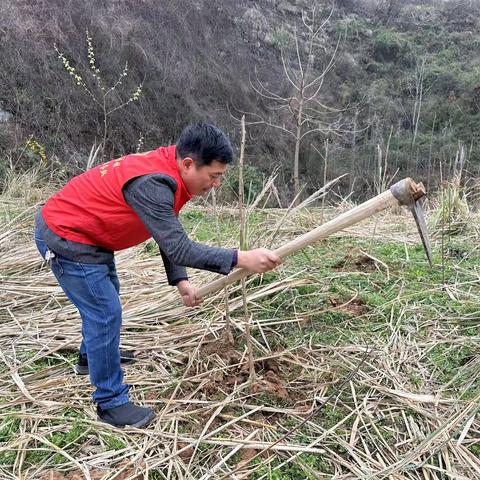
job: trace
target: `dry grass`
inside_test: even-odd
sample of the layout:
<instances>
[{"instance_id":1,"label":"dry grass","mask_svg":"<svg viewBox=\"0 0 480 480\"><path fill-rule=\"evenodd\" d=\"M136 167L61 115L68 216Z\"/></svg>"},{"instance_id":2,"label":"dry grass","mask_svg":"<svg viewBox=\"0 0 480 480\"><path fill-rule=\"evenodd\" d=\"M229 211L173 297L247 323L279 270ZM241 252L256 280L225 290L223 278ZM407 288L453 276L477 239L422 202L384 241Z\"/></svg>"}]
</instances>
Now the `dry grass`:
<instances>
[{"instance_id":1,"label":"dry grass","mask_svg":"<svg viewBox=\"0 0 480 480\"><path fill-rule=\"evenodd\" d=\"M164 478L173 479L268 478L283 479L307 478L366 479L480 479L479 440L479 397L468 395L478 384L480 361L478 349L456 374L439 387L439 372L424 360L437 345L448 345L452 353L467 342L478 345L478 330L468 336L431 299L440 291L462 301L478 302L480 269L461 264L452 267L463 280L442 291L442 285L429 284L421 301L410 301L402 292L406 287L401 274L389 271L399 295L381 310L390 309L386 319L378 314L381 308L362 304L355 292L343 302L318 303L319 296L328 296L329 283L351 274L357 265L346 261L322 277L294 262L286 262L273 281L249 281L247 295L251 314L257 381L252 389L249 384L240 287L231 288L229 309L236 344L232 347L225 336L223 293L208 299L202 307L191 311L180 306L174 289L167 285L159 257L148 256L141 247L121 253L117 258L124 310L123 347L135 349L138 361L125 369L127 383L134 385L131 398L157 410L156 422L146 430L116 430L97 422L88 379L72 374L76 348L80 342L80 322L74 307L67 301L32 244L32 208L23 207L1 225L0 358L0 479L117 479ZM276 231L275 245L312 227L319 215L313 209L286 220L280 211L270 211L265 224L251 231L250 245L266 244ZM417 241L404 215L395 217L390 213L343 234L409 244ZM385 334L350 337L348 341L322 341L322 319L333 312L347 312L350 320L335 327L339 331L360 325L376 325ZM309 415L332 393L334 398L300 428L270 447ZM367 251L371 268L385 272L393 268ZM366 362L354 378L339 390L341 382L367 355ZM214 276L204 272L192 272L193 281L200 285ZM300 292L288 309L277 301L284 296L287 303L292 290ZM290 330L294 339L286 347L283 336ZM359 273L370 281L368 267ZM260 461L248 462L261 451Z\"/></svg>"}]
</instances>

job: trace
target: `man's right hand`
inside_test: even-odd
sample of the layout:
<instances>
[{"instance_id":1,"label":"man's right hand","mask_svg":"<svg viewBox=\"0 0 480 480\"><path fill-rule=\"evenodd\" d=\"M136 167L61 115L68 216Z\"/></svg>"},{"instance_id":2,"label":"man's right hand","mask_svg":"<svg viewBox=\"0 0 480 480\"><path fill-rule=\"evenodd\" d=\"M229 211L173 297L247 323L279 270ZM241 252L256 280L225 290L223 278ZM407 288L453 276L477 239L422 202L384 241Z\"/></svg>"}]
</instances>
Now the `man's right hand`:
<instances>
[{"instance_id":1,"label":"man's right hand","mask_svg":"<svg viewBox=\"0 0 480 480\"><path fill-rule=\"evenodd\" d=\"M259 248L254 250L244 251L238 251L238 256L237 267L246 269L251 272L260 273L266 272L273 269L279 265L282 261L280 257L272 251L264 248Z\"/></svg>"},{"instance_id":2,"label":"man's right hand","mask_svg":"<svg viewBox=\"0 0 480 480\"><path fill-rule=\"evenodd\" d=\"M182 301L185 306L192 307L200 305L204 300L201 298L197 297L197 289L189 281L185 279L186 280L180 280L176 285L179 292L182 298Z\"/></svg>"}]
</instances>

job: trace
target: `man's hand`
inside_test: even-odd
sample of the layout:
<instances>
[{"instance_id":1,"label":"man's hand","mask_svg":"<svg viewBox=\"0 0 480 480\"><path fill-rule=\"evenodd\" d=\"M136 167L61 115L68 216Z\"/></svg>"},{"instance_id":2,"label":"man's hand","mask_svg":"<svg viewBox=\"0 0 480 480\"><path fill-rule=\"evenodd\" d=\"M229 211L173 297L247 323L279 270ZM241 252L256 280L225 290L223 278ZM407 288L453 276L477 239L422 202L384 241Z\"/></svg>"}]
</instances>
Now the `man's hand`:
<instances>
[{"instance_id":1,"label":"man's hand","mask_svg":"<svg viewBox=\"0 0 480 480\"><path fill-rule=\"evenodd\" d=\"M196 294L197 290L188 280L180 280L176 285L181 296L184 305L190 307L198 306L203 302L203 298L198 298Z\"/></svg>"},{"instance_id":2,"label":"man's hand","mask_svg":"<svg viewBox=\"0 0 480 480\"><path fill-rule=\"evenodd\" d=\"M282 262L281 258L272 251L264 248L259 248L254 250L244 251L238 251L238 256L237 267L244 268L250 271L250 272L261 273L271 270L276 267Z\"/></svg>"}]
</instances>

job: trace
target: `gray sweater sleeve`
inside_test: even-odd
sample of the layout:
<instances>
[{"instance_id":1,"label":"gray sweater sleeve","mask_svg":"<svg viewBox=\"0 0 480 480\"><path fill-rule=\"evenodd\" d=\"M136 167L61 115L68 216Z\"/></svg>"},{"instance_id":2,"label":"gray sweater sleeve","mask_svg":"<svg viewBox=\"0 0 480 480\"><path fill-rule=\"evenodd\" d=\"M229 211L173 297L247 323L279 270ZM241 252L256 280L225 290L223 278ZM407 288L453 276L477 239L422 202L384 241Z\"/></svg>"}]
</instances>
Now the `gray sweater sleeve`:
<instances>
[{"instance_id":1,"label":"gray sweater sleeve","mask_svg":"<svg viewBox=\"0 0 480 480\"><path fill-rule=\"evenodd\" d=\"M181 280L188 280L188 276L187 271L185 266L180 266L173 263L160 248L160 252L164 265L164 266L168 281L170 285L175 285Z\"/></svg>"},{"instance_id":2,"label":"gray sweater sleeve","mask_svg":"<svg viewBox=\"0 0 480 480\"><path fill-rule=\"evenodd\" d=\"M228 274L234 262L234 250L208 246L200 243L194 242L189 239L174 212L174 193L177 187L175 180L167 175L159 174L152 174L138 177L128 183L123 189L124 198L140 218L157 243L165 263L166 272L170 284L174 284L179 280L187 277L185 267L190 267L202 269L224 274Z\"/></svg>"}]
</instances>

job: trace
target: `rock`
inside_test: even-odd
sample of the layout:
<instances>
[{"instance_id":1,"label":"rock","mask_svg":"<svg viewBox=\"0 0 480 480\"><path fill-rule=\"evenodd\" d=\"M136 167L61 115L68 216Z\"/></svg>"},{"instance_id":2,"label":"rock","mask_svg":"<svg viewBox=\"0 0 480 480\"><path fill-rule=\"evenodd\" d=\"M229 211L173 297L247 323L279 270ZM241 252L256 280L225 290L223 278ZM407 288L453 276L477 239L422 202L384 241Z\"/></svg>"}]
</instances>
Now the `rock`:
<instances>
[{"instance_id":1,"label":"rock","mask_svg":"<svg viewBox=\"0 0 480 480\"><path fill-rule=\"evenodd\" d=\"M0 109L0 123L7 122L11 120L13 116L13 114L7 111L3 110Z\"/></svg>"}]
</instances>

